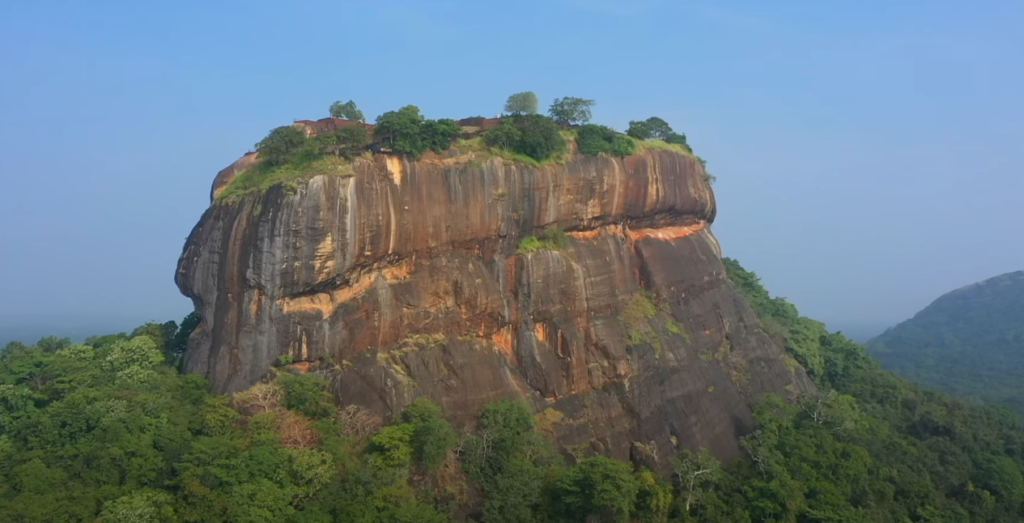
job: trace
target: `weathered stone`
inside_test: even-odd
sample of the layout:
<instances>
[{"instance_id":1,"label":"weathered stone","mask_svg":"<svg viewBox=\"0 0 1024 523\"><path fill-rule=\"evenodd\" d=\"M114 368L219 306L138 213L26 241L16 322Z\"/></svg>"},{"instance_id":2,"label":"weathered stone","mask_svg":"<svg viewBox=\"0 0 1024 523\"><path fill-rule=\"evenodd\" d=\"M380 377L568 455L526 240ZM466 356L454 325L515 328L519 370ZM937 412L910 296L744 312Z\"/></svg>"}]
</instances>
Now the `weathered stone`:
<instances>
[{"instance_id":1,"label":"weathered stone","mask_svg":"<svg viewBox=\"0 0 1024 523\"><path fill-rule=\"evenodd\" d=\"M241 390L258 381L283 354L299 361L332 361L337 365L326 371L340 404L357 404L385 416L396 414L415 397L425 396L442 405L455 425L468 427L483 404L503 398L524 398L531 402L556 442L563 446L584 445L615 457L640 459L664 471L679 447L706 447L724 459L739 454L738 437L753 429L749 404L766 391L790 396L812 386L801 368L786 366L781 349L758 330L754 314L725 278L718 245L709 228L715 216L714 198L697 161L672 151L650 151L625 158L573 156L563 165L534 167L469 156L413 161L382 155L356 160L352 177L315 177L290 194L280 187L231 203L214 202L192 232L180 260L176 281L205 319L190 340L185 369L206 375L217 393ZM515 254L520 239L556 226L570 232L566 248Z\"/></svg>"}]
</instances>

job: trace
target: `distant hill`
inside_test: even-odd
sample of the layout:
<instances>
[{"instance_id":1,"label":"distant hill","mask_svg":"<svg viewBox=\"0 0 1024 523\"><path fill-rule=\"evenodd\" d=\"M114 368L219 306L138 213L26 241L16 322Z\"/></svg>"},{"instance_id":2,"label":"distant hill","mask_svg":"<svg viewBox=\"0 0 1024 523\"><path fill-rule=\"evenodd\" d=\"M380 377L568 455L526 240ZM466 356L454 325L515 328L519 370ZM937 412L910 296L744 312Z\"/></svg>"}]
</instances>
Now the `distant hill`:
<instances>
[{"instance_id":1,"label":"distant hill","mask_svg":"<svg viewBox=\"0 0 1024 523\"><path fill-rule=\"evenodd\" d=\"M868 343L868 349L886 368L919 383L957 395L997 403L1024 413L1024 295L1024 271L1016 271L958 289L942 296L912 318L888 330Z\"/></svg>"}]
</instances>

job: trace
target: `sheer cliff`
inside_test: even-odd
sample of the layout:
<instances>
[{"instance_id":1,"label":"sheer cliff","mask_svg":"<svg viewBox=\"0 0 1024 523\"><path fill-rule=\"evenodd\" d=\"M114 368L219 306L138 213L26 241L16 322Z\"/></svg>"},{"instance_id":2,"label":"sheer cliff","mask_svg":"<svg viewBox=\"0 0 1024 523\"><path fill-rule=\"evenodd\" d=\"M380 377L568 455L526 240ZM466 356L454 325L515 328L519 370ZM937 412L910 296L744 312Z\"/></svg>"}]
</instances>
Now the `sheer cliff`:
<instances>
[{"instance_id":1,"label":"sheer cliff","mask_svg":"<svg viewBox=\"0 0 1024 523\"><path fill-rule=\"evenodd\" d=\"M524 398L532 404L543 426L560 446L589 445L593 450L623 459L704 446L723 458L739 455L738 437L753 429L749 404L768 391L790 397L813 386L804 371L758 328L754 313L725 277L718 244L709 227L717 209L700 162L672 150L648 149L626 158L572 155L564 163L538 167L480 155L457 153L414 160L381 154L356 158L344 176L319 175L292 188L281 186L231 201L215 200L187 239L175 279L204 319L190 339L185 369L208 377L215 392L239 391L255 383L279 362L327 376L339 405L357 405L386 419L420 395L439 403L456 426L468 426L484 404L503 398ZM556 228L566 231L564 246L520 249L522 238ZM216 179L215 195L239 169L228 168Z\"/></svg>"}]
</instances>

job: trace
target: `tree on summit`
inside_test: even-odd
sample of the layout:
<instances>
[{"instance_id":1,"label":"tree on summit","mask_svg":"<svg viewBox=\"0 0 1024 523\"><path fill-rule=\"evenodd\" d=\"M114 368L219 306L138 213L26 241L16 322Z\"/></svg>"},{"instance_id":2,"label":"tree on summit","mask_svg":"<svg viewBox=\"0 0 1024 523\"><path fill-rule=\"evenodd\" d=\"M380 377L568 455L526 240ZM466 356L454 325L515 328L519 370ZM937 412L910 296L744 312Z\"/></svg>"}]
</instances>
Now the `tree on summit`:
<instances>
[{"instance_id":1,"label":"tree on summit","mask_svg":"<svg viewBox=\"0 0 1024 523\"><path fill-rule=\"evenodd\" d=\"M513 94L509 96L505 105L504 111L513 115L529 114L533 114L537 113L539 104L536 94L530 91Z\"/></svg>"},{"instance_id":2,"label":"tree on summit","mask_svg":"<svg viewBox=\"0 0 1024 523\"><path fill-rule=\"evenodd\" d=\"M643 121L630 121L627 133L631 137L642 140L655 139L668 141L669 137L673 134L673 130L669 124L661 118L653 116Z\"/></svg>"},{"instance_id":3,"label":"tree on summit","mask_svg":"<svg viewBox=\"0 0 1024 523\"><path fill-rule=\"evenodd\" d=\"M364 116L362 111L358 109L354 101L350 100L345 103L338 101L332 103L329 110L332 117L358 121L364 121Z\"/></svg>"},{"instance_id":4,"label":"tree on summit","mask_svg":"<svg viewBox=\"0 0 1024 523\"><path fill-rule=\"evenodd\" d=\"M260 155L260 159L270 166L278 166L286 164L297 156L306 145L306 134L301 130L292 126L281 126L274 129L262 140L255 146Z\"/></svg>"},{"instance_id":5,"label":"tree on summit","mask_svg":"<svg viewBox=\"0 0 1024 523\"><path fill-rule=\"evenodd\" d=\"M590 121L591 117L591 107L596 103L595 101L576 97L556 98L549 108L549 115L558 123L562 125L573 125L586 123Z\"/></svg>"}]
</instances>

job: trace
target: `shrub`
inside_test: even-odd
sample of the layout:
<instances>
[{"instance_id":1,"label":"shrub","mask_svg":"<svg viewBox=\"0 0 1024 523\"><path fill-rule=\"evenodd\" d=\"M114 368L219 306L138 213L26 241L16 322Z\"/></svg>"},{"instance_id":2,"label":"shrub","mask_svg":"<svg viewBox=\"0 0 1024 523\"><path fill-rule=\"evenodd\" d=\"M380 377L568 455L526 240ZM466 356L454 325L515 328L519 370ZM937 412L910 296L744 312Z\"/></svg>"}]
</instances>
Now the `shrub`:
<instances>
[{"instance_id":1,"label":"shrub","mask_svg":"<svg viewBox=\"0 0 1024 523\"><path fill-rule=\"evenodd\" d=\"M427 120L422 123L420 131L422 136L423 146L432 150L438 153L448 149L461 132L461 128L453 119L441 119L437 120Z\"/></svg>"},{"instance_id":2,"label":"shrub","mask_svg":"<svg viewBox=\"0 0 1024 523\"><path fill-rule=\"evenodd\" d=\"M513 118L501 118L498 125L486 132L483 137L485 144L492 147L499 147L503 150L515 149L516 145L522 140L523 133L517 127Z\"/></svg>"},{"instance_id":3,"label":"shrub","mask_svg":"<svg viewBox=\"0 0 1024 523\"><path fill-rule=\"evenodd\" d=\"M585 124L577 131L577 145L581 153L591 155L606 153L621 157L627 156L635 152L635 145L633 141L605 126L590 124Z\"/></svg>"},{"instance_id":4,"label":"shrub","mask_svg":"<svg viewBox=\"0 0 1024 523\"><path fill-rule=\"evenodd\" d=\"M687 152L691 154L693 153L692 148L688 145L686 136L682 133L671 132L664 138L664 142L669 144L676 145L683 148Z\"/></svg>"},{"instance_id":5,"label":"shrub","mask_svg":"<svg viewBox=\"0 0 1024 523\"><path fill-rule=\"evenodd\" d=\"M255 145L262 161L271 166L278 166L286 164L296 159L307 146L307 135L301 130L292 126L281 126L272 130L265 138Z\"/></svg>"},{"instance_id":6,"label":"shrub","mask_svg":"<svg viewBox=\"0 0 1024 523\"><path fill-rule=\"evenodd\" d=\"M566 149L566 142L559 132L558 127L552 119L541 115L523 115L515 118L515 125L522 134L513 150L539 161L543 161Z\"/></svg>"},{"instance_id":7,"label":"shrub","mask_svg":"<svg viewBox=\"0 0 1024 523\"><path fill-rule=\"evenodd\" d=\"M517 249L517 254L525 254L541 250L560 250L568 246L568 236L561 228L553 227L545 231L540 237L530 236L525 237L521 240Z\"/></svg>"}]
</instances>

